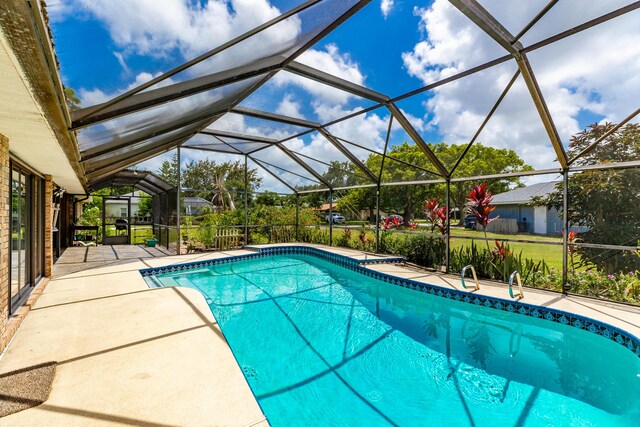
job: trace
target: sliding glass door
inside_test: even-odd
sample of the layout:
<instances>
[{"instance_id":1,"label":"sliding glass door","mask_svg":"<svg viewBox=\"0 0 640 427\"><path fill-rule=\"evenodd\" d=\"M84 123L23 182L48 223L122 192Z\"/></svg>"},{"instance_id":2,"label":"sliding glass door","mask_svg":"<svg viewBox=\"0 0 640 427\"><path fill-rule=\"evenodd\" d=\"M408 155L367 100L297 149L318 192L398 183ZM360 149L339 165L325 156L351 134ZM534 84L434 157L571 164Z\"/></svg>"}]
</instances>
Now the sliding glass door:
<instances>
[{"instance_id":1,"label":"sliding glass door","mask_svg":"<svg viewBox=\"0 0 640 427\"><path fill-rule=\"evenodd\" d=\"M12 169L11 182L11 238L10 242L11 254L11 265L10 276L11 280L10 301L10 312L13 313L27 297L33 286L42 275L44 248L43 220L44 215L43 202L43 181L38 177L14 165Z\"/></svg>"}]
</instances>

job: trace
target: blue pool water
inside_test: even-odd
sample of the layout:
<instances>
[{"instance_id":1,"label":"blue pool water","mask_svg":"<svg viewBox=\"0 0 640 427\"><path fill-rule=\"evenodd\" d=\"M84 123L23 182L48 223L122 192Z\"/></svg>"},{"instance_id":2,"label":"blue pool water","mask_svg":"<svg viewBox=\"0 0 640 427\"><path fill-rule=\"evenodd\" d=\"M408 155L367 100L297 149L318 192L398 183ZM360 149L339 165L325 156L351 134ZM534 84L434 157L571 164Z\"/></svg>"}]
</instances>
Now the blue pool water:
<instances>
[{"instance_id":1,"label":"blue pool water","mask_svg":"<svg viewBox=\"0 0 640 427\"><path fill-rule=\"evenodd\" d=\"M271 426L429 426L433 425L484 426L640 426L640 359L621 345L591 333L557 323L447 299L388 284L309 255L278 255L155 276L165 286L185 286L202 291Z\"/></svg>"}]
</instances>

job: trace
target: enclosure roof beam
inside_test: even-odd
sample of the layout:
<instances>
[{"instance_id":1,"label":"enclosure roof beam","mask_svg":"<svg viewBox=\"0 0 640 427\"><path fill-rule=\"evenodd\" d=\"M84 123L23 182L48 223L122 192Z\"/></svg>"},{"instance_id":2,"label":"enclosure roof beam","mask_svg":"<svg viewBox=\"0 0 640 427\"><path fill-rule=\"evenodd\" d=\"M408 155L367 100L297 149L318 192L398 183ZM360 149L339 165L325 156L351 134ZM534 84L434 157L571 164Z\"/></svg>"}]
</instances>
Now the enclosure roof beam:
<instances>
[{"instance_id":1,"label":"enclosure roof beam","mask_svg":"<svg viewBox=\"0 0 640 427\"><path fill-rule=\"evenodd\" d=\"M474 135L459 157L449 173L449 177L453 175L460 164L479 136L482 132L484 128L491 118L517 79L520 74L519 68L510 80L505 88L500 95Z\"/></svg>"},{"instance_id":2,"label":"enclosure roof beam","mask_svg":"<svg viewBox=\"0 0 640 427\"><path fill-rule=\"evenodd\" d=\"M193 118L166 126L150 134L138 135L133 135L128 138L117 140L113 140L110 142L88 150L81 152L82 161L84 161L110 152L153 137L161 135L188 125L194 125L196 131L189 134L189 138L194 135L200 130L205 129L230 109L234 107L245 98L248 96L270 78L272 77L272 72L248 88L240 92L230 104L227 108L212 108L208 111Z\"/></svg>"},{"instance_id":3,"label":"enclosure roof beam","mask_svg":"<svg viewBox=\"0 0 640 427\"><path fill-rule=\"evenodd\" d=\"M260 161L256 159L249 155L247 155L247 157L259 166L259 167L265 171L274 178L280 182L296 194L297 194L297 190L292 186L285 181L276 174L263 165L262 165Z\"/></svg>"},{"instance_id":4,"label":"enclosure roof beam","mask_svg":"<svg viewBox=\"0 0 640 427\"><path fill-rule=\"evenodd\" d=\"M330 190L334 191L367 188L376 188L378 184L376 182L371 184L366 184L350 186L342 187L336 187ZM298 191L299 194L303 194L320 193L328 191L330 189L324 188L315 188L317 189L302 190Z\"/></svg>"},{"instance_id":5,"label":"enclosure roof beam","mask_svg":"<svg viewBox=\"0 0 640 427\"><path fill-rule=\"evenodd\" d=\"M635 161L620 162L606 163L601 163L589 165L579 166L574 166L569 168L569 171L577 171L575 172L584 171L594 170L617 169L640 168L640 159Z\"/></svg>"},{"instance_id":6,"label":"enclosure roof beam","mask_svg":"<svg viewBox=\"0 0 640 427\"><path fill-rule=\"evenodd\" d=\"M101 105L102 109L109 107L120 102L173 76L239 43L284 20L318 3L323 0L309 0L266 22L240 35L193 59L182 64L163 74L124 93ZM76 120L83 119L86 115L77 114ZM96 114L101 109L94 109L93 111L85 113Z\"/></svg>"},{"instance_id":7,"label":"enclosure roof beam","mask_svg":"<svg viewBox=\"0 0 640 427\"><path fill-rule=\"evenodd\" d=\"M576 161L591 151L601 142L607 138L632 119L637 115L640 114L640 108L638 108L628 116L606 132L587 147L574 156L569 162L569 165L571 165Z\"/></svg>"},{"instance_id":8,"label":"enclosure roof beam","mask_svg":"<svg viewBox=\"0 0 640 427\"><path fill-rule=\"evenodd\" d=\"M114 140L110 143L101 145L92 149L92 154L83 156L81 161L86 171L91 170L95 164L101 164L107 161L112 161L120 157L129 155L132 151L136 151L145 148L149 149L164 143L163 139L171 138L170 132L181 130L184 130L171 139L175 140L184 135L192 136L196 134L199 129L209 123L209 119L204 119L200 118L199 120L184 126L173 125L160 132L145 136L144 138L139 136ZM155 142L151 145L135 148L135 144L143 143L153 138L162 136L166 136ZM121 155L113 155L113 151L126 149Z\"/></svg>"},{"instance_id":9,"label":"enclosure roof beam","mask_svg":"<svg viewBox=\"0 0 640 427\"><path fill-rule=\"evenodd\" d=\"M514 41L517 41L523 36L552 8L560 0L550 0L540 12L530 21L529 21L515 37L514 35Z\"/></svg>"},{"instance_id":10,"label":"enclosure roof beam","mask_svg":"<svg viewBox=\"0 0 640 427\"><path fill-rule=\"evenodd\" d=\"M80 163L85 163L95 158L103 156L115 151L162 135L183 128L197 128L204 123L208 123L212 120L220 116L219 112L215 113L211 112L188 120L184 122L168 124L151 132L132 134L123 138L116 138L116 134L110 142L101 144L87 149L80 152L81 159Z\"/></svg>"},{"instance_id":11,"label":"enclosure roof beam","mask_svg":"<svg viewBox=\"0 0 640 427\"><path fill-rule=\"evenodd\" d=\"M332 167L331 163L326 162L312 157L296 151L291 150L292 153L296 155L321 164L330 167ZM333 166L336 169L347 174L357 177L366 179L367 177L346 169L340 168Z\"/></svg>"},{"instance_id":12,"label":"enclosure roof beam","mask_svg":"<svg viewBox=\"0 0 640 427\"><path fill-rule=\"evenodd\" d=\"M564 170L568 165L568 159L552 117L549 111L530 64L526 56L522 51L523 47L521 43L515 40L515 37L501 24L483 7L475 0L450 0L450 2L513 56L516 60L520 71L526 84L551 143L556 153L557 159Z\"/></svg>"},{"instance_id":13,"label":"enclosure roof beam","mask_svg":"<svg viewBox=\"0 0 640 427\"><path fill-rule=\"evenodd\" d=\"M556 154L558 161L564 170L568 165L568 160L567 155L552 117L549 111L543 95L535 77L534 73L528 60L524 54L521 58L517 61L518 65L536 108Z\"/></svg>"},{"instance_id":14,"label":"enclosure roof beam","mask_svg":"<svg viewBox=\"0 0 640 427\"><path fill-rule=\"evenodd\" d=\"M383 156L387 159L391 160L419 170L430 174L440 176L436 172L411 163L392 156L387 153L382 153L340 137L335 136L337 139L347 144L352 145L376 155Z\"/></svg>"},{"instance_id":15,"label":"enclosure roof beam","mask_svg":"<svg viewBox=\"0 0 640 427\"><path fill-rule=\"evenodd\" d=\"M427 156L434 165L441 176L444 177L448 177L448 171L432 150L415 129L397 106L393 103L388 103L387 107L393 116L412 139L421 149Z\"/></svg>"},{"instance_id":16,"label":"enclosure roof beam","mask_svg":"<svg viewBox=\"0 0 640 427\"><path fill-rule=\"evenodd\" d=\"M280 69L280 64L273 59L271 62L261 67L257 67L253 64L243 66L159 88L140 93L109 107L103 107L104 103L72 112L73 121L70 130L75 130L136 112L165 103L183 98L257 76ZM76 119L79 115L84 118ZM91 111L100 111L95 113Z\"/></svg>"},{"instance_id":17,"label":"enclosure roof beam","mask_svg":"<svg viewBox=\"0 0 640 427\"><path fill-rule=\"evenodd\" d=\"M319 173L313 168L303 161L282 144L279 143L274 146L278 148L300 166L313 176L317 180L324 185L330 189L332 189L331 184Z\"/></svg>"},{"instance_id":18,"label":"enclosure roof beam","mask_svg":"<svg viewBox=\"0 0 640 427\"><path fill-rule=\"evenodd\" d=\"M320 123L310 121L298 118L291 117L279 114L272 113L239 106L231 110L230 112L246 116L273 121L296 126L303 127L311 129L315 129L319 127Z\"/></svg>"},{"instance_id":19,"label":"enclosure roof beam","mask_svg":"<svg viewBox=\"0 0 640 427\"><path fill-rule=\"evenodd\" d=\"M322 135L344 155L348 159L359 169L373 182L378 182L378 177L356 156L346 147L339 141L327 130L323 128L319 128L318 132Z\"/></svg>"},{"instance_id":20,"label":"enclosure roof beam","mask_svg":"<svg viewBox=\"0 0 640 427\"><path fill-rule=\"evenodd\" d=\"M308 177L289 170L284 168L265 161L264 160L260 160L252 157L252 159L256 160L261 162L261 164L270 166L281 171L285 172L304 179L310 181L320 184L320 182Z\"/></svg>"},{"instance_id":21,"label":"enclosure roof beam","mask_svg":"<svg viewBox=\"0 0 640 427\"><path fill-rule=\"evenodd\" d=\"M640 1L635 1L635 2L600 16L577 26L561 32L540 41L532 44L522 49L522 53L527 53L548 45L557 41L576 34L613 19L633 11L640 8Z\"/></svg>"},{"instance_id":22,"label":"enclosure roof beam","mask_svg":"<svg viewBox=\"0 0 640 427\"><path fill-rule=\"evenodd\" d=\"M496 179L500 179L520 177L554 174L561 174L563 169L557 168L553 168L551 169L537 170L495 174L489 175L485 175L466 177L453 178L449 181L452 183L459 182L478 181Z\"/></svg>"},{"instance_id":23,"label":"enclosure roof beam","mask_svg":"<svg viewBox=\"0 0 640 427\"><path fill-rule=\"evenodd\" d=\"M115 163L103 166L88 173L86 175L89 182L112 175L129 166L143 161L170 150L178 146L188 137L182 137L166 143L161 146L154 147L148 151L119 160Z\"/></svg>"},{"instance_id":24,"label":"enclosure roof beam","mask_svg":"<svg viewBox=\"0 0 640 427\"><path fill-rule=\"evenodd\" d=\"M223 138L226 137L244 141L253 142L263 143L274 144L279 141L274 139L258 136L250 135L218 130L212 129L202 129L199 133L211 136ZM225 142L225 141L219 139L220 141Z\"/></svg>"},{"instance_id":25,"label":"enclosure roof beam","mask_svg":"<svg viewBox=\"0 0 640 427\"><path fill-rule=\"evenodd\" d=\"M294 61L284 67L285 70L298 75L327 85L363 98L371 100L380 103L384 103L389 101L389 97L373 90L333 75L314 68L296 61Z\"/></svg>"},{"instance_id":26,"label":"enclosure roof beam","mask_svg":"<svg viewBox=\"0 0 640 427\"><path fill-rule=\"evenodd\" d=\"M473 22L517 59L523 46L520 42L515 41L515 37L481 5L475 0L448 0Z\"/></svg>"}]
</instances>

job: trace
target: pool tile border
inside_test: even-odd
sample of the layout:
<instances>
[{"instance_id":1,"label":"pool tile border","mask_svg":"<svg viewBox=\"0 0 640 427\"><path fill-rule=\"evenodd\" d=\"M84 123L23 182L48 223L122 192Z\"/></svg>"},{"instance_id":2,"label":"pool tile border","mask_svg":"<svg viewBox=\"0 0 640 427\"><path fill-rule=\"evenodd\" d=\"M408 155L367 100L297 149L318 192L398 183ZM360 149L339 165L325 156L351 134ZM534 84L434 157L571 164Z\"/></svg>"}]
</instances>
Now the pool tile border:
<instances>
[{"instance_id":1,"label":"pool tile border","mask_svg":"<svg viewBox=\"0 0 640 427\"><path fill-rule=\"evenodd\" d=\"M310 255L339 265L349 269L390 284L425 293L462 302L509 312L515 312L524 315L547 320L570 326L590 332L611 340L633 352L640 358L640 339L629 333L619 328L589 317L554 309L530 304L519 301L479 295L464 291L452 289L399 277L365 268L363 265L402 262L404 258L377 258L366 260L360 260L308 246L277 246L279 247L256 248L258 253L232 256L202 261L198 261L140 270L140 275L153 281L153 276L159 274L183 271L198 268L275 255Z\"/></svg>"}]
</instances>

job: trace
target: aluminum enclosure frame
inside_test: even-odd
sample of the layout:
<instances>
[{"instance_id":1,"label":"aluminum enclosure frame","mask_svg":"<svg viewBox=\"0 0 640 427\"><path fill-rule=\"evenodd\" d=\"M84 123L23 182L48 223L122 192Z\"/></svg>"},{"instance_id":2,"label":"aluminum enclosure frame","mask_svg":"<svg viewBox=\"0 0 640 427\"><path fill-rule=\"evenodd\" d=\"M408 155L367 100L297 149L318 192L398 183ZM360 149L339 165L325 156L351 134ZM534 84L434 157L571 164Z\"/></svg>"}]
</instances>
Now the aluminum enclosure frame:
<instances>
[{"instance_id":1,"label":"aluminum enclosure frame","mask_svg":"<svg viewBox=\"0 0 640 427\"><path fill-rule=\"evenodd\" d=\"M377 188L377 200L382 186L445 184L448 191L451 183L550 174L562 174L565 209L564 224L567 228L568 177L571 172L617 168L639 168L640 161L586 166L574 166L575 162L594 148L611 133L640 114L639 107L612 129L572 159L568 157L527 54L640 8L640 0L524 47L520 40L533 26L557 4L557 0L552 0L514 36L476 0L449 0L456 8L504 49L505 55L456 74L392 98L375 90L358 85L296 61L297 57L351 16L367 5L369 1L359 1L308 43L285 61L248 65L147 92L142 91L266 29L299 12L322 2L316 0L305 2L280 16L178 67L103 104L83 109L74 113L70 132L112 118L128 114L238 81L265 74L264 78L223 111L212 111L207 125L201 127L195 132L215 138L225 146L225 151L189 145L188 137L170 141L134 155L118 157L96 169L86 171L89 184L103 181L131 164L176 147L216 152L237 154L253 162L293 192L298 200L300 195L316 192L330 192L359 188ZM412 97L509 61L515 61L517 70L452 168L448 170L397 105L399 101ZM457 168L515 82L519 78L523 79L548 137L548 142L555 152L560 168L472 177L454 177ZM238 104L281 70L318 82L349 94L373 101L374 105L324 123L320 123L275 113L242 107ZM303 155L287 148L283 143L310 134L322 135L357 168L372 183L343 187L335 187L323 177L322 173L303 159ZM382 183L382 177L385 161L401 161L386 153L393 119L402 127L434 167L437 179L408 182ZM384 153L379 153L363 145L347 141L329 132L329 127L383 107L390 113ZM231 113L300 127L306 130L278 140L252 135L236 134L207 128L225 113ZM311 176L307 177L255 157L256 152L274 146ZM382 167L379 174L375 174L349 149L350 145L382 156ZM300 190L268 167L320 183L319 189ZM223 140L224 136L268 145L249 151L239 150ZM98 155L107 155L123 145L88 151L81 161L85 164ZM563 239L563 281L567 292L568 251L569 243L565 232ZM447 245L447 270L451 234L447 233L445 237ZM610 248L629 249L625 246L605 245ZM197 125L202 123L203 117L198 117ZM376 234L380 234L378 220ZM379 199L375 205L379 212Z\"/></svg>"}]
</instances>

